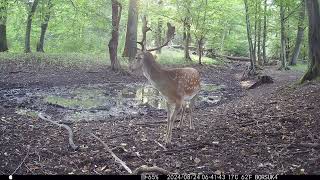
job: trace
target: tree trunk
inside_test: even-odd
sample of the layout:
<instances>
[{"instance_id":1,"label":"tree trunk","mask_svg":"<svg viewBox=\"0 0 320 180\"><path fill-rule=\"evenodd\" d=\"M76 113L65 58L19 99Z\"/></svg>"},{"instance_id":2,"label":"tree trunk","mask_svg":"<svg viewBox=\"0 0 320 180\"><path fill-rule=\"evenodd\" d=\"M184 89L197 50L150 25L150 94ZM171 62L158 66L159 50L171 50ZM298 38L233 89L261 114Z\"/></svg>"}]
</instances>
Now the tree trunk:
<instances>
[{"instance_id":1,"label":"tree trunk","mask_svg":"<svg viewBox=\"0 0 320 180\"><path fill-rule=\"evenodd\" d=\"M7 0L4 0L4 1L0 3L0 52L3 52L8 51L7 39L6 30L7 13L7 8L8 4Z\"/></svg>"},{"instance_id":2,"label":"tree trunk","mask_svg":"<svg viewBox=\"0 0 320 180\"><path fill-rule=\"evenodd\" d=\"M257 36L258 34L257 41L257 56L259 65L263 65L262 59L261 56L261 31L262 27L261 18L260 11L261 13L261 1L259 1L261 0L257 1L258 5L258 29Z\"/></svg>"},{"instance_id":3,"label":"tree trunk","mask_svg":"<svg viewBox=\"0 0 320 180\"><path fill-rule=\"evenodd\" d=\"M286 48L286 54L285 52L287 65L288 67L289 60L290 56L289 58L290 52L290 38L288 34L289 34L290 28L290 18L286 18L285 22L284 22L287 26L287 28L285 30L285 36L286 40L285 38ZM287 8L287 12L290 12L290 6L287 5L287 1L285 1ZM285 12L286 14L286 9Z\"/></svg>"},{"instance_id":4,"label":"tree trunk","mask_svg":"<svg viewBox=\"0 0 320 180\"><path fill-rule=\"evenodd\" d=\"M315 79L320 76L320 20L319 22L320 16L320 11L319 7L320 3L320 0L307 0L307 5L309 20L309 56L310 64L308 69L306 73L303 77L301 81L302 82L306 81L307 80L311 80Z\"/></svg>"},{"instance_id":5,"label":"tree trunk","mask_svg":"<svg viewBox=\"0 0 320 180\"><path fill-rule=\"evenodd\" d=\"M266 50L267 32L267 0L265 0L264 3L264 21L263 19L264 23L263 30L263 36L262 49L263 53L262 51L263 55L263 64L266 64L268 60L267 61Z\"/></svg>"},{"instance_id":6,"label":"tree trunk","mask_svg":"<svg viewBox=\"0 0 320 180\"><path fill-rule=\"evenodd\" d=\"M157 26L156 41L156 47L158 47L162 45L162 34L163 20L160 18L158 18ZM163 1L161 0L159 0L158 3L159 8L162 8L162 5ZM159 54L161 53L161 48L157 50L156 53Z\"/></svg>"},{"instance_id":7,"label":"tree trunk","mask_svg":"<svg viewBox=\"0 0 320 180\"><path fill-rule=\"evenodd\" d=\"M120 64L117 58L117 52L119 36L119 26L121 17L122 7L120 3L116 0L112 0L112 37L109 42L108 46L109 48L110 59L111 63L111 69L114 71L118 71L120 68Z\"/></svg>"},{"instance_id":8,"label":"tree trunk","mask_svg":"<svg viewBox=\"0 0 320 180\"><path fill-rule=\"evenodd\" d=\"M37 52L44 52L44 44L45 36L47 29L50 18L52 5L51 0L48 0L48 2L47 6L48 10L45 15L44 20L41 25L41 32L39 40L37 44Z\"/></svg>"},{"instance_id":9,"label":"tree trunk","mask_svg":"<svg viewBox=\"0 0 320 180\"><path fill-rule=\"evenodd\" d=\"M203 50L203 43L204 37L200 37L198 41L197 39L198 49L198 58L199 56L198 62L201 66L202 62L202 58Z\"/></svg>"},{"instance_id":10,"label":"tree trunk","mask_svg":"<svg viewBox=\"0 0 320 180\"><path fill-rule=\"evenodd\" d=\"M30 40L31 32L32 22L33 16L36 10L39 0L34 0L34 2L29 4L30 8L30 9L28 13L27 22L26 30L25 41L25 53L30 53L31 51L30 44Z\"/></svg>"},{"instance_id":11,"label":"tree trunk","mask_svg":"<svg viewBox=\"0 0 320 180\"><path fill-rule=\"evenodd\" d=\"M250 59L250 70L251 74L255 74L255 56L253 51L253 47L251 31L250 20L249 13L248 4L247 0L244 0L245 7L246 19L247 35L249 47Z\"/></svg>"},{"instance_id":12,"label":"tree trunk","mask_svg":"<svg viewBox=\"0 0 320 180\"><path fill-rule=\"evenodd\" d=\"M123 54L123 57L129 57L129 59L130 61L135 58L135 56L137 52L137 31L138 21L138 17L137 0L130 0L129 6L128 17L127 27L126 36L125 46Z\"/></svg>"},{"instance_id":13,"label":"tree trunk","mask_svg":"<svg viewBox=\"0 0 320 180\"><path fill-rule=\"evenodd\" d=\"M257 20L258 22L257 18L258 20L257 15L258 11L257 4L257 0L254 1L255 6L254 17L254 48L253 48L255 59L254 57L255 63L256 65L257 57L257 23L258 25Z\"/></svg>"},{"instance_id":14,"label":"tree trunk","mask_svg":"<svg viewBox=\"0 0 320 180\"><path fill-rule=\"evenodd\" d=\"M224 42L226 37L227 31L227 25L228 24L224 23L223 33L221 39L220 50L220 54L224 54Z\"/></svg>"},{"instance_id":15,"label":"tree trunk","mask_svg":"<svg viewBox=\"0 0 320 180\"><path fill-rule=\"evenodd\" d=\"M298 28L296 41L294 50L290 63L290 65L295 65L297 64L297 60L301 49L303 39L304 31L304 23L306 7L305 6L305 1L303 0L301 0L301 7L300 11L299 18Z\"/></svg>"},{"instance_id":16,"label":"tree trunk","mask_svg":"<svg viewBox=\"0 0 320 180\"><path fill-rule=\"evenodd\" d=\"M184 57L187 62L190 62L191 60L191 58L189 52L189 45L191 40L190 27L189 17L186 17L184 21Z\"/></svg>"},{"instance_id":17,"label":"tree trunk","mask_svg":"<svg viewBox=\"0 0 320 180\"><path fill-rule=\"evenodd\" d=\"M280 16L281 32L281 51L280 53L281 65L280 69L284 69L286 70L288 69L286 59L286 43L285 26L285 10L283 1L285 0L280 0Z\"/></svg>"}]
</instances>

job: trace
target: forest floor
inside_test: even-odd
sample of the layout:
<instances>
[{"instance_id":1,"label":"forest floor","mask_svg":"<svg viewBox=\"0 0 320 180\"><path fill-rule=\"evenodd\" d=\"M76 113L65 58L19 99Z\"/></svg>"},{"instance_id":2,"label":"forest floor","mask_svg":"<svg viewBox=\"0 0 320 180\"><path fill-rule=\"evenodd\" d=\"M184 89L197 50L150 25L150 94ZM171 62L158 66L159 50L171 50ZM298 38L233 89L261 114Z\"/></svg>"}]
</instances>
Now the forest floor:
<instances>
[{"instance_id":1,"label":"forest floor","mask_svg":"<svg viewBox=\"0 0 320 180\"><path fill-rule=\"evenodd\" d=\"M76 86L92 86L96 84L125 83L143 83L147 81L142 77L132 76L126 73L112 73L108 67L101 67L93 70L69 69L57 69L51 68L41 69L23 68L0 73L0 174L11 174L16 170L15 174L128 174L125 170L120 166L104 148L102 144L87 134L91 131L98 136L113 149L113 152L133 170L143 165L151 166L155 165L174 173L257 174L320 174L320 125L319 121L320 113L320 82L311 82L301 85L295 84L303 73L292 71L277 71L276 67L267 67L263 70L263 74L267 74L274 78L274 83L262 85L249 91L246 86L252 82L240 82L241 77L246 65L242 63L228 63L224 66L193 66L201 72L203 82L225 85L220 92L221 100L214 104L199 104L193 112L195 130L190 130L186 124L180 129L174 128L173 133L172 145L166 148L160 146L164 141L166 126L166 114L164 110L151 108L145 113L139 113L135 116L115 117L109 116L93 121L68 122L74 133L74 141L81 148L74 152L68 145L68 134L66 130L40 119L35 115L17 113L17 108L27 108L42 111L41 107L33 105L38 101L32 98L27 101L23 97L35 91L69 88ZM46 106L45 112L52 116L52 120L61 121L63 106Z\"/></svg>"}]
</instances>

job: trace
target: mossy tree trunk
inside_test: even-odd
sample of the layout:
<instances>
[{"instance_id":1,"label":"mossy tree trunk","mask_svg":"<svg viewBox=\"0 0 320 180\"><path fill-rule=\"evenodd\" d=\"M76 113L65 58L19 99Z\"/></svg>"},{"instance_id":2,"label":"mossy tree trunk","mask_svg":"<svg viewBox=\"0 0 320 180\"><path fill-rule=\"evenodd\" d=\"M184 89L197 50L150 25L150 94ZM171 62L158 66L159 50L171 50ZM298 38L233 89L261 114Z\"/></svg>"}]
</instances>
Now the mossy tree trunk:
<instances>
[{"instance_id":1,"label":"mossy tree trunk","mask_svg":"<svg viewBox=\"0 0 320 180\"><path fill-rule=\"evenodd\" d=\"M48 25L50 18L51 14L51 10L53 6L53 3L52 5L51 0L48 0L47 2L47 6L45 12L44 12L45 14L43 22L41 24L41 32L38 43L37 44L37 52L44 52L44 46L45 36L48 26Z\"/></svg>"},{"instance_id":2,"label":"mossy tree trunk","mask_svg":"<svg viewBox=\"0 0 320 180\"><path fill-rule=\"evenodd\" d=\"M25 53L30 53L31 51L30 42L31 30L32 26L32 22L33 16L36 10L39 0L34 0L34 3L30 2L30 7L27 18L26 34L25 37L25 50L24 48Z\"/></svg>"},{"instance_id":3,"label":"mossy tree trunk","mask_svg":"<svg viewBox=\"0 0 320 180\"><path fill-rule=\"evenodd\" d=\"M112 0L112 37L108 44L110 57L111 65L111 69L114 71L118 71L120 68L120 64L117 57L117 53L119 36L119 26L121 17L122 7L120 3L116 0Z\"/></svg>"},{"instance_id":4,"label":"mossy tree trunk","mask_svg":"<svg viewBox=\"0 0 320 180\"><path fill-rule=\"evenodd\" d=\"M251 28L250 19L249 13L248 0L244 0L245 9L246 19L247 35L249 47L250 59L250 68L249 73L250 75L254 75L256 73L255 62L256 61L255 58L256 58L253 45L252 38Z\"/></svg>"},{"instance_id":5,"label":"mossy tree trunk","mask_svg":"<svg viewBox=\"0 0 320 180\"><path fill-rule=\"evenodd\" d=\"M309 38L309 58L310 62L309 67L307 71L301 80L302 83L308 80L312 80L315 79L320 76L320 20L319 22L320 16L320 11L319 7L320 3L320 0L307 0L307 7L309 19L309 34L308 32Z\"/></svg>"},{"instance_id":6,"label":"mossy tree trunk","mask_svg":"<svg viewBox=\"0 0 320 180\"><path fill-rule=\"evenodd\" d=\"M290 65L295 65L297 64L297 60L301 49L303 39L304 31L304 23L306 7L305 6L305 0L301 0L301 7L299 15L298 29L297 34L295 46L294 50L290 63Z\"/></svg>"},{"instance_id":7,"label":"mossy tree trunk","mask_svg":"<svg viewBox=\"0 0 320 180\"><path fill-rule=\"evenodd\" d=\"M0 3L0 52L8 51L7 39L6 30L7 13L8 0L2 0Z\"/></svg>"}]
</instances>

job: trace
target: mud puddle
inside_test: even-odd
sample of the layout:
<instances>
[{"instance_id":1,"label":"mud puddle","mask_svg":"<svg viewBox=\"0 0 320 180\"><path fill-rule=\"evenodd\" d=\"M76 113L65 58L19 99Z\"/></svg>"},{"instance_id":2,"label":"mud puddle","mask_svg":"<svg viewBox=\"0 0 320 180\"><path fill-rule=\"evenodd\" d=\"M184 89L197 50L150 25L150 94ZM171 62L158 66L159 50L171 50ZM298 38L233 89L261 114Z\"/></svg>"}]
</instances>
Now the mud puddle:
<instances>
[{"instance_id":1,"label":"mud puddle","mask_svg":"<svg viewBox=\"0 0 320 180\"><path fill-rule=\"evenodd\" d=\"M37 112L45 112L63 121L83 121L104 120L112 118L124 118L128 117L139 116L157 111L165 111L166 107L166 101L160 94L158 90L154 89L150 84L145 84L107 83L109 84L98 84L73 87L57 87L45 89L20 89L0 90L0 103L4 104L4 107L13 107L16 109L16 113L20 114L36 116ZM197 97L195 107L199 108L203 106L212 106L217 104L224 98L222 93L226 90L224 85L218 86L214 84L203 84L202 89Z\"/></svg>"}]
</instances>

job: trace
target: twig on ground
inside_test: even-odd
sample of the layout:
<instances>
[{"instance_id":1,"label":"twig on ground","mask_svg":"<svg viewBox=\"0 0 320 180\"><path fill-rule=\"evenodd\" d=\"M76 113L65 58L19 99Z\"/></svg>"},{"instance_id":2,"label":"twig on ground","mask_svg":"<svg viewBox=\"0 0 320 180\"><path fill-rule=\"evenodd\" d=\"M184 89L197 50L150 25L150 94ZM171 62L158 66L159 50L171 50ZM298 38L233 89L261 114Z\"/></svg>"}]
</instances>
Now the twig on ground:
<instances>
[{"instance_id":1,"label":"twig on ground","mask_svg":"<svg viewBox=\"0 0 320 180\"><path fill-rule=\"evenodd\" d=\"M125 162L124 162L118 157L114 154L107 144L103 142L100 138L96 136L91 132L90 135L96 139L103 144L103 145L108 152L115 158L116 162L118 162L128 173L132 174L132 170L127 166Z\"/></svg>"},{"instance_id":2,"label":"twig on ground","mask_svg":"<svg viewBox=\"0 0 320 180\"><path fill-rule=\"evenodd\" d=\"M30 146L28 144L27 153L26 155L18 166L14 171L14 172L11 173L11 176L14 175L14 174L22 165L25 161L26 159L29 155L30 150Z\"/></svg>"},{"instance_id":3,"label":"twig on ground","mask_svg":"<svg viewBox=\"0 0 320 180\"><path fill-rule=\"evenodd\" d=\"M142 123L137 123L134 125L142 125L143 127L143 125L147 126L150 125L154 125L158 124L167 123L167 120L163 120L159 121L153 121Z\"/></svg>"},{"instance_id":4,"label":"twig on ground","mask_svg":"<svg viewBox=\"0 0 320 180\"><path fill-rule=\"evenodd\" d=\"M149 167L145 165L144 165L140 167L138 167L138 168L134 170L133 174L138 174L138 175L143 173L146 172L157 172L161 174L171 174L170 172L162 168L156 166L150 167Z\"/></svg>"},{"instance_id":5,"label":"twig on ground","mask_svg":"<svg viewBox=\"0 0 320 180\"><path fill-rule=\"evenodd\" d=\"M70 146L74 149L72 150L77 150L79 147L74 144L73 138L73 134L72 129L68 126L64 124L60 124L56 122L51 120L51 117L45 117L44 114L43 116L41 112L40 114L39 112L38 117L41 119L52 123L60 127L63 127L68 131L69 135L69 142Z\"/></svg>"},{"instance_id":6,"label":"twig on ground","mask_svg":"<svg viewBox=\"0 0 320 180\"><path fill-rule=\"evenodd\" d=\"M180 152L184 150L197 149L198 149L202 148L206 146L214 146L214 144L208 142L204 142L204 143L197 144L193 144L185 146L175 149L171 149L164 151L161 152L167 153Z\"/></svg>"},{"instance_id":7,"label":"twig on ground","mask_svg":"<svg viewBox=\"0 0 320 180\"><path fill-rule=\"evenodd\" d=\"M320 144L318 143L299 143L301 144L297 144L297 145L305 147L314 148L320 148Z\"/></svg>"},{"instance_id":8,"label":"twig on ground","mask_svg":"<svg viewBox=\"0 0 320 180\"><path fill-rule=\"evenodd\" d=\"M166 151L167 151L167 148L158 142L159 141L154 140L155 143L157 144Z\"/></svg>"},{"instance_id":9,"label":"twig on ground","mask_svg":"<svg viewBox=\"0 0 320 180\"><path fill-rule=\"evenodd\" d=\"M25 166L29 171L32 175L34 174L32 170L30 170L30 168L25 164L24 163Z\"/></svg>"}]
</instances>

